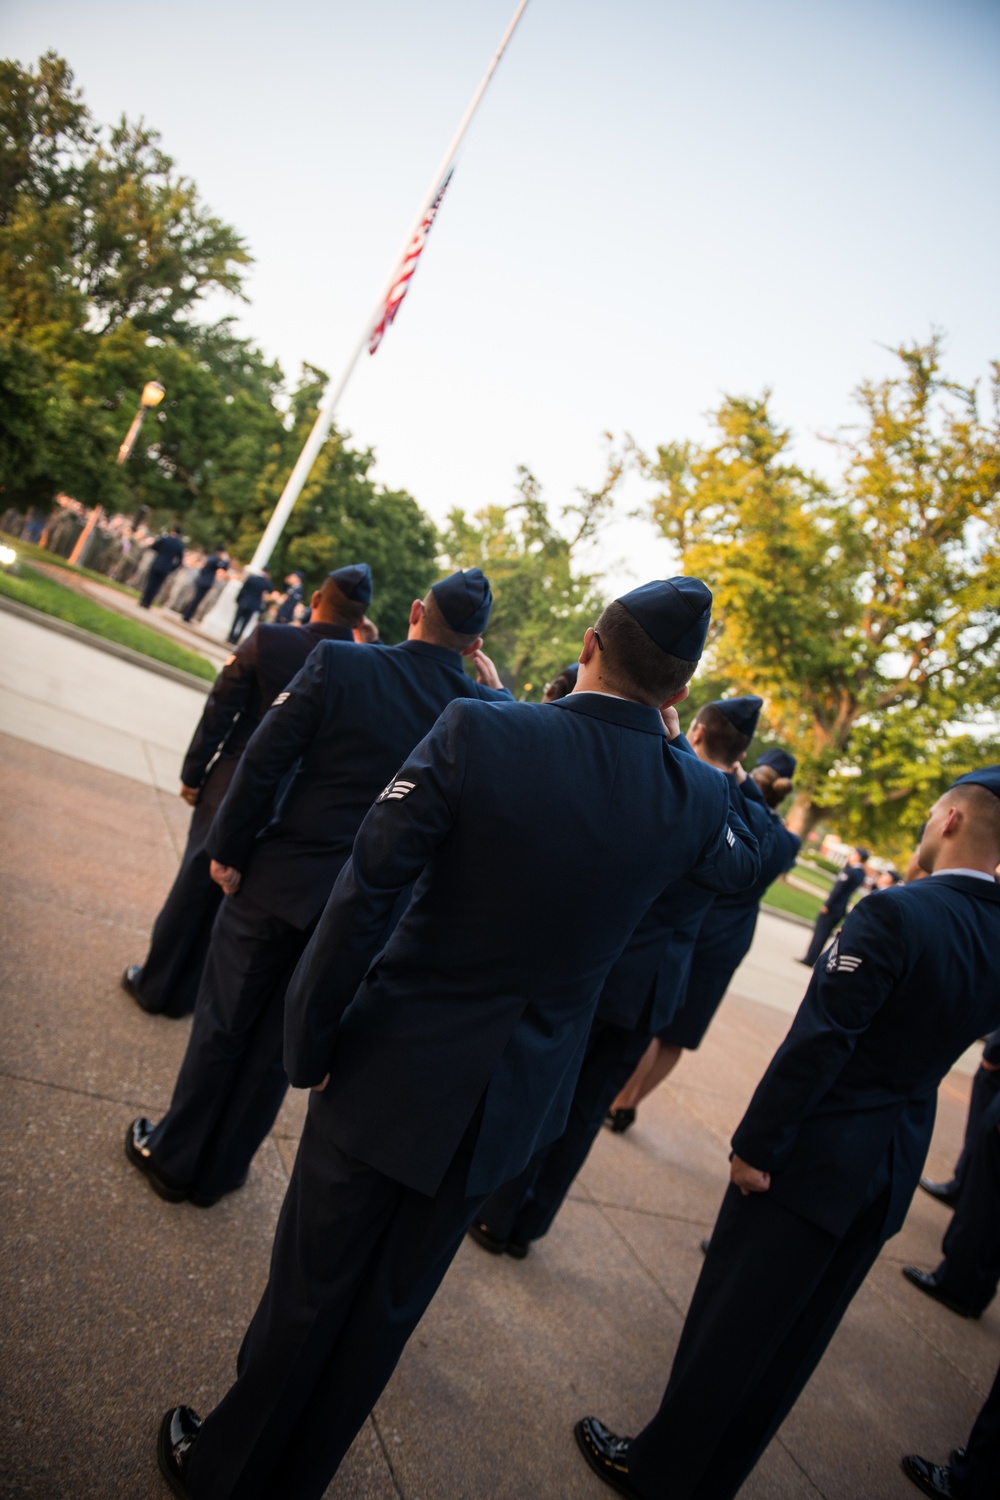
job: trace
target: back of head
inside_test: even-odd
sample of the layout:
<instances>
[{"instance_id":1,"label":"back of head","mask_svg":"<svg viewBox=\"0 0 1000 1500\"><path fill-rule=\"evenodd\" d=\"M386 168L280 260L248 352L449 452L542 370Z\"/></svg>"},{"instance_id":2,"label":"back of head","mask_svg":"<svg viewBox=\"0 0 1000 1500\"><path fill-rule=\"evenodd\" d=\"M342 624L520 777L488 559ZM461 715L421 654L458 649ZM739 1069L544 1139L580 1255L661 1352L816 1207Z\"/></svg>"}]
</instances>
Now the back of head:
<instances>
[{"instance_id":1,"label":"back of head","mask_svg":"<svg viewBox=\"0 0 1000 1500\"><path fill-rule=\"evenodd\" d=\"M974 782L954 785L945 795L949 803L957 805L966 816L961 836L985 856L994 868L1000 863L1000 796L989 789L987 785Z\"/></svg>"},{"instance_id":2,"label":"back of head","mask_svg":"<svg viewBox=\"0 0 1000 1500\"><path fill-rule=\"evenodd\" d=\"M750 774L760 789L768 806L776 810L793 790L793 782L789 776L780 776L773 765L758 763Z\"/></svg>"},{"instance_id":3,"label":"back of head","mask_svg":"<svg viewBox=\"0 0 1000 1500\"><path fill-rule=\"evenodd\" d=\"M602 648L601 666L603 679L609 688L625 697L657 708L687 684L697 667L697 661L675 656L657 643L621 600L615 600L605 608L594 627Z\"/></svg>"},{"instance_id":4,"label":"back of head","mask_svg":"<svg viewBox=\"0 0 1000 1500\"><path fill-rule=\"evenodd\" d=\"M717 703L711 703L701 707L694 721L702 728L704 749L709 759L728 765L734 764L747 751L753 736L741 732Z\"/></svg>"},{"instance_id":5,"label":"back of head","mask_svg":"<svg viewBox=\"0 0 1000 1500\"><path fill-rule=\"evenodd\" d=\"M560 671L546 684L543 693L543 702L551 702L556 701L570 694L576 686L578 674L578 663L573 663Z\"/></svg>"},{"instance_id":6,"label":"back of head","mask_svg":"<svg viewBox=\"0 0 1000 1500\"><path fill-rule=\"evenodd\" d=\"M365 616L366 607L365 603L349 598L343 591L332 575L328 575L313 598L311 622L339 626L353 630Z\"/></svg>"},{"instance_id":7,"label":"back of head","mask_svg":"<svg viewBox=\"0 0 1000 1500\"><path fill-rule=\"evenodd\" d=\"M432 589L422 602L424 610L421 633L422 639L452 651L463 653L473 646L479 636L479 632L470 633L455 630L448 622Z\"/></svg>"}]
</instances>

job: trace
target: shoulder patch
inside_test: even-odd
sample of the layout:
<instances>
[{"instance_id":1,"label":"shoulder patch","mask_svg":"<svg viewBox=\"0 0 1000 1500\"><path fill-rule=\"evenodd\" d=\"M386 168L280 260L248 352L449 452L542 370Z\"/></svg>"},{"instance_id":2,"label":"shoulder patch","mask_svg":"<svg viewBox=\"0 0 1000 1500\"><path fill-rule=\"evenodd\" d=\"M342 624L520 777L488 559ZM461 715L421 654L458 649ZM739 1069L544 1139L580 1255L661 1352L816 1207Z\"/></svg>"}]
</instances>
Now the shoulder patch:
<instances>
[{"instance_id":1,"label":"shoulder patch","mask_svg":"<svg viewBox=\"0 0 1000 1500\"><path fill-rule=\"evenodd\" d=\"M862 957L840 953L840 935L838 934L825 965L826 972L831 974L837 972L854 973L863 961Z\"/></svg>"},{"instance_id":2,"label":"shoulder patch","mask_svg":"<svg viewBox=\"0 0 1000 1500\"><path fill-rule=\"evenodd\" d=\"M414 789L415 783L397 778L393 778L376 800L376 805L387 800L401 800Z\"/></svg>"}]
</instances>

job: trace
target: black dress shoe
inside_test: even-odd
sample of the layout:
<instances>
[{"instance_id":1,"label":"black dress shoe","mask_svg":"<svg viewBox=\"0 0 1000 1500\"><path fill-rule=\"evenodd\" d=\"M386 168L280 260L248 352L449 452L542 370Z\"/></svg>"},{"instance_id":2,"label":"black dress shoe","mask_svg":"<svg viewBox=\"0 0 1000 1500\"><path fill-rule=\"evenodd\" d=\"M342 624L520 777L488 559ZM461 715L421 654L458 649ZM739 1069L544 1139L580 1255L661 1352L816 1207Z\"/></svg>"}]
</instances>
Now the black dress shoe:
<instances>
[{"instance_id":1,"label":"black dress shoe","mask_svg":"<svg viewBox=\"0 0 1000 1500\"><path fill-rule=\"evenodd\" d=\"M209 1208L214 1206L224 1197L243 1188L248 1180L248 1175L232 1188L220 1193L212 1195L206 1194L196 1189L191 1189L187 1195L188 1201L199 1208Z\"/></svg>"},{"instance_id":2,"label":"black dress shoe","mask_svg":"<svg viewBox=\"0 0 1000 1500\"><path fill-rule=\"evenodd\" d=\"M193 1500L185 1482L191 1450L199 1434L203 1422L189 1406L178 1406L165 1413L160 1425L157 1448L157 1458L160 1471L174 1494L185 1500Z\"/></svg>"},{"instance_id":3,"label":"black dress shoe","mask_svg":"<svg viewBox=\"0 0 1000 1500\"><path fill-rule=\"evenodd\" d=\"M154 1126L146 1117L139 1117L133 1121L126 1132L125 1143L125 1152L130 1163L143 1173L156 1193L169 1203L179 1203L189 1198L188 1189L165 1177L157 1171L152 1160L149 1142Z\"/></svg>"},{"instance_id":4,"label":"black dress shoe","mask_svg":"<svg viewBox=\"0 0 1000 1500\"><path fill-rule=\"evenodd\" d=\"M514 1236L502 1238L493 1234L484 1222L471 1224L468 1234L482 1248L495 1255L509 1254L512 1258L522 1260L528 1255L531 1241L525 1241Z\"/></svg>"},{"instance_id":5,"label":"black dress shoe","mask_svg":"<svg viewBox=\"0 0 1000 1500\"><path fill-rule=\"evenodd\" d=\"M957 1206L959 1195L959 1184L952 1180L946 1183L937 1183L923 1176L919 1181L919 1185L922 1190L934 1199L953 1209Z\"/></svg>"},{"instance_id":6,"label":"black dress shoe","mask_svg":"<svg viewBox=\"0 0 1000 1500\"><path fill-rule=\"evenodd\" d=\"M628 1451L632 1439L618 1437L594 1417L587 1417L575 1424L574 1433L579 1447L590 1467L602 1480L621 1494L634 1500L642 1500L639 1492L630 1481L628 1469Z\"/></svg>"},{"instance_id":7,"label":"black dress shoe","mask_svg":"<svg viewBox=\"0 0 1000 1500\"><path fill-rule=\"evenodd\" d=\"M142 968L138 965L133 964L127 966L120 981L121 987L143 1010L150 1014L155 1013L142 997L140 987L142 975Z\"/></svg>"},{"instance_id":8,"label":"black dress shoe","mask_svg":"<svg viewBox=\"0 0 1000 1500\"><path fill-rule=\"evenodd\" d=\"M953 1487L951 1469L947 1467L934 1465L917 1455L906 1455L900 1463L904 1474L926 1495L941 1500L958 1500L958 1491Z\"/></svg>"},{"instance_id":9,"label":"black dress shoe","mask_svg":"<svg viewBox=\"0 0 1000 1500\"><path fill-rule=\"evenodd\" d=\"M981 1316L981 1311L974 1310L959 1302L947 1293L940 1284L933 1273L928 1273L911 1266L902 1267L902 1274L908 1282L961 1317L978 1320Z\"/></svg>"}]
</instances>

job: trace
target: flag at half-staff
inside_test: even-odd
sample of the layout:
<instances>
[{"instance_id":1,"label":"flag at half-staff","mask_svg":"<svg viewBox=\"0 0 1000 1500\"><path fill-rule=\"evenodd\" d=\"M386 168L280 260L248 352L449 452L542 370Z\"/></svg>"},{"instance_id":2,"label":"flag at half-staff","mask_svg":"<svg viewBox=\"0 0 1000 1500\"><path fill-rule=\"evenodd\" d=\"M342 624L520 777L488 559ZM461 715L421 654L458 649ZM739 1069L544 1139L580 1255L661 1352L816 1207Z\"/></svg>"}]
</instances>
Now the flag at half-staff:
<instances>
[{"instance_id":1,"label":"flag at half-staff","mask_svg":"<svg viewBox=\"0 0 1000 1500\"><path fill-rule=\"evenodd\" d=\"M369 354L375 353L387 329L393 321L406 294L431 228L454 170L450 169L447 174L408 246L392 283L379 318L372 331L369 342Z\"/></svg>"}]
</instances>

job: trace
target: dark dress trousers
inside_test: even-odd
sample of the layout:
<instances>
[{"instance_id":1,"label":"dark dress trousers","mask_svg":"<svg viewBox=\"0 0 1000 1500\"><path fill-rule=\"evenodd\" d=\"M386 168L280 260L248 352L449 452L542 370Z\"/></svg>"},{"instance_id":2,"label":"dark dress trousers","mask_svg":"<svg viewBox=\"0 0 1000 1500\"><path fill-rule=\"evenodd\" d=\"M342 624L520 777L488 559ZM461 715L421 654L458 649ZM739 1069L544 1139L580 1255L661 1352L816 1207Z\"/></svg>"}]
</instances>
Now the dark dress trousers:
<instances>
[{"instance_id":1,"label":"dark dress trousers","mask_svg":"<svg viewBox=\"0 0 1000 1500\"><path fill-rule=\"evenodd\" d=\"M983 1115L995 1099L1000 1098L1000 1067L987 1068L981 1065L974 1075L962 1149L954 1168L950 1185L955 1193L960 1193L972 1151ZM1000 1064L1000 1031L987 1037L983 1055L983 1063Z\"/></svg>"},{"instance_id":2,"label":"dark dress trousers","mask_svg":"<svg viewBox=\"0 0 1000 1500\"><path fill-rule=\"evenodd\" d=\"M212 1197L240 1186L254 1154L273 1123L287 1088L281 1041L284 990L369 807L395 771L449 702L458 697L510 700L508 692L479 685L466 674L459 654L426 643L412 640L388 649L323 641L274 704L245 749L230 789L205 840L205 855L243 872L240 893L223 900L213 927L189 1042L169 1109L152 1136L151 1149L158 1170L174 1182Z\"/></svg>"},{"instance_id":3,"label":"dark dress trousers","mask_svg":"<svg viewBox=\"0 0 1000 1500\"><path fill-rule=\"evenodd\" d=\"M206 1420L192 1454L187 1483L197 1500L318 1500L379 1394L485 1195L522 1169L538 1149L563 1131L601 983L645 908L681 873L737 888L755 878L756 842L730 815L725 779L668 744L656 710L589 692L547 706L456 702L449 707L370 810L287 993L284 1060L294 1084L328 1086L314 1096L278 1228L267 1289L242 1346L234 1388ZM413 884L413 897L384 947L384 927L397 898Z\"/></svg>"},{"instance_id":4,"label":"dark dress trousers","mask_svg":"<svg viewBox=\"0 0 1000 1500\"><path fill-rule=\"evenodd\" d=\"M181 538L171 533L158 536L151 545L153 561L147 574L140 603L141 607L149 608L167 577L179 567L183 561L184 545Z\"/></svg>"},{"instance_id":5,"label":"dark dress trousers","mask_svg":"<svg viewBox=\"0 0 1000 1500\"><path fill-rule=\"evenodd\" d=\"M214 920L223 894L211 877L205 839L252 733L279 692L288 685L320 640L353 640L348 628L318 623L307 627L260 625L240 644L217 678L182 765L181 784L199 790L181 866L153 928L149 952L143 964L139 987L146 1008L177 1018L193 1011Z\"/></svg>"},{"instance_id":6,"label":"dark dress trousers","mask_svg":"<svg viewBox=\"0 0 1000 1500\"><path fill-rule=\"evenodd\" d=\"M825 913L821 912L817 917L814 930L804 961L813 966L825 947L836 926L841 922L846 913L849 902L855 891L865 882L864 866L848 866L840 871L824 903L827 909Z\"/></svg>"},{"instance_id":7,"label":"dark dress trousers","mask_svg":"<svg viewBox=\"0 0 1000 1500\"><path fill-rule=\"evenodd\" d=\"M235 617L229 636L229 642L236 645L254 615L261 610L264 597L272 588L272 581L263 575L252 574L245 579L237 595Z\"/></svg>"},{"instance_id":8,"label":"dark dress trousers","mask_svg":"<svg viewBox=\"0 0 1000 1500\"><path fill-rule=\"evenodd\" d=\"M952 1486L959 1500L996 1500L1000 1470L1000 1368L985 1402L976 1420L964 1449L960 1454L953 1455L950 1465Z\"/></svg>"},{"instance_id":9,"label":"dark dress trousers","mask_svg":"<svg viewBox=\"0 0 1000 1500\"><path fill-rule=\"evenodd\" d=\"M943 874L870 895L851 913L827 959L815 969L804 1000L732 1139L735 1153L752 1166L771 1174L770 1190L743 1198L735 1187L728 1188L694 1295L661 1407L629 1448L629 1474L640 1495L659 1500L668 1473L672 1500L731 1500L796 1400L883 1243L903 1224L930 1143L940 1079L965 1049L1000 1020L995 971L1000 942L1000 887L989 879Z\"/></svg>"},{"instance_id":10,"label":"dark dress trousers","mask_svg":"<svg viewBox=\"0 0 1000 1500\"><path fill-rule=\"evenodd\" d=\"M712 902L702 920L692 954L689 973L683 999L672 1022L658 1034L664 1043L690 1050L699 1046L729 986L733 976L752 945L761 901L772 882L794 865L801 843L800 839L786 829L777 815L767 808L751 777L740 785L745 796L756 800L772 820L774 833L767 850L762 846L762 868L760 878L746 892L718 895Z\"/></svg>"},{"instance_id":11,"label":"dark dress trousers","mask_svg":"<svg viewBox=\"0 0 1000 1500\"><path fill-rule=\"evenodd\" d=\"M964 1307L975 1313L982 1313L994 1298L1000 1279L1000 1098L998 1094L982 1113L963 1174L958 1200L942 1244L943 1259L934 1274L941 1288Z\"/></svg>"},{"instance_id":12,"label":"dark dress trousers","mask_svg":"<svg viewBox=\"0 0 1000 1500\"><path fill-rule=\"evenodd\" d=\"M196 579L194 593L182 613L184 620L190 622L201 603L214 584L217 572L226 566L226 562L215 553L206 560Z\"/></svg>"},{"instance_id":13,"label":"dark dress trousers","mask_svg":"<svg viewBox=\"0 0 1000 1500\"><path fill-rule=\"evenodd\" d=\"M605 982L587 1044L565 1132L533 1158L524 1171L484 1202L481 1218L494 1236L528 1242L547 1233L600 1131L610 1105L633 1072L654 1034L661 1035L675 1022L688 990L698 931L718 896L710 881L702 885L686 878L669 886L649 908ZM716 772L728 785L731 807L757 838L761 861L771 862L781 826L758 797L747 796L735 777Z\"/></svg>"}]
</instances>

